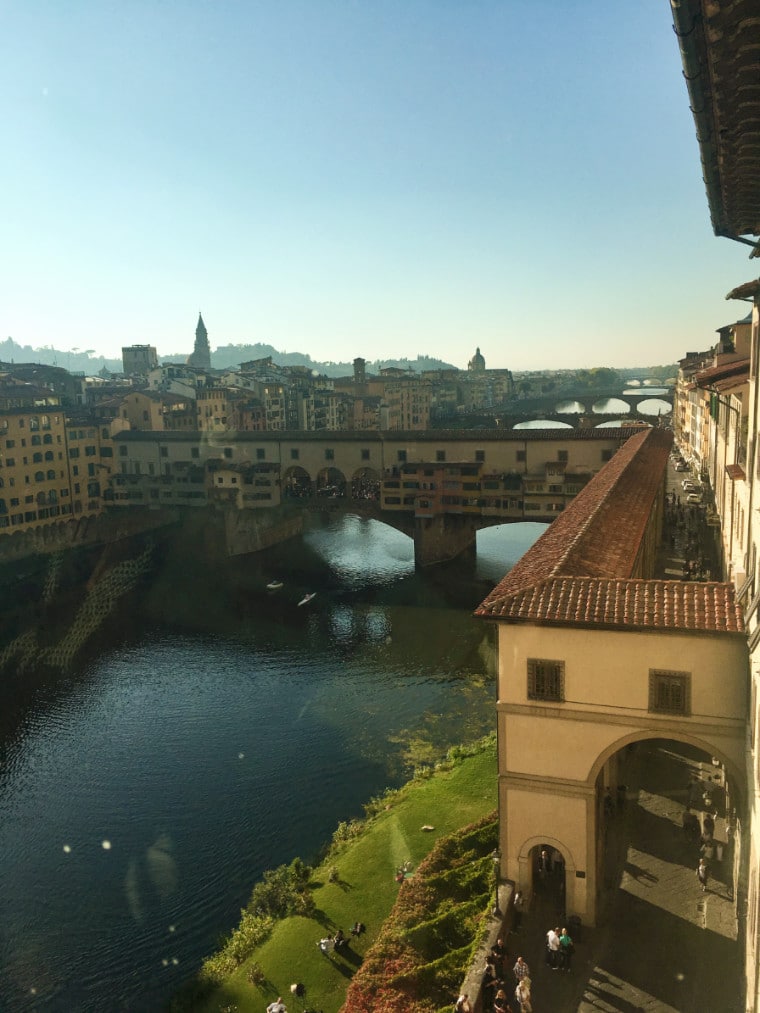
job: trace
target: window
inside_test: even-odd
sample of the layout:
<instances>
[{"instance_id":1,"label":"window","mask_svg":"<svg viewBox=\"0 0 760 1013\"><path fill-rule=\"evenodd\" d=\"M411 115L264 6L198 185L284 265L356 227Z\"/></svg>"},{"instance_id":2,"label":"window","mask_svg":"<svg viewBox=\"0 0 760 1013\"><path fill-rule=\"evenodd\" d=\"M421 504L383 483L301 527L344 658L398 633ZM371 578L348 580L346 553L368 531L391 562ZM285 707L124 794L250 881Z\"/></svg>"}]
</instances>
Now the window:
<instances>
[{"instance_id":1,"label":"window","mask_svg":"<svg viewBox=\"0 0 760 1013\"><path fill-rule=\"evenodd\" d=\"M85 456L96 456L97 450L96 446L92 445L87 445L89 446L85 446Z\"/></svg>"},{"instance_id":2,"label":"window","mask_svg":"<svg viewBox=\"0 0 760 1013\"><path fill-rule=\"evenodd\" d=\"M191 447L191 458L196 459L200 458L199 457L199 448L197 447Z\"/></svg>"},{"instance_id":3,"label":"window","mask_svg":"<svg viewBox=\"0 0 760 1013\"><path fill-rule=\"evenodd\" d=\"M79 458L80 454L79 448L71 448L69 451L69 457L72 459ZM126 452L126 448L126 447L122 449Z\"/></svg>"},{"instance_id":4,"label":"window","mask_svg":"<svg viewBox=\"0 0 760 1013\"><path fill-rule=\"evenodd\" d=\"M446 454L445 450L436 450L436 462L445 462L446 458Z\"/></svg>"},{"instance_id":5,"label":"window","mask_svg":"<svg viewBox=\"0 0 760 1013\"><path fill-rule=\"evenodd\" d=\"M485 462L485 451L481 450L476 450L475 454L475 458L476 462Z\"/></svg>"},{"instance_id":6,"label":"window","mask_svg":"<svg viewBox=\"0 0 760 1013\"><path fill-rule=\"evenodd\" d=\"M527 667L528 675L528 699L535 700L564 701L564 674L565 666L563 661L542 659L528 659Z\"/></svg>"},{"instance_id":7,"label":"window","mask_svg":"<svg viewBox=\"0 0 760 1013\"><path fill-rule=\"evenodd\" d=\"M11 467L15 467L15 458L11 457L7 457L5 462L6 466Z\"/></svg>"},{"instance_id":8,"label":"window","mask_svg":"<svg viewBox=\"0 0 760 1013\"><path fill-rule=\"evenodd\" d=\"M119 450L120 456L124 457L127 456L128 452L128 447L125 445L120 445Z\"/></svg>"},{"instance_id":9,"label":"window","mask_svg":"<svg viewBox=\"0 0 760 1013\"><path fill-rule=\"evenodd\" d=\"M53 469L49 469L46 474L47 474L47 480L53 480L56 478L56 474L54 470Z\"/></svg>"},{"instance_id":10,"label":"window","mask_svg":"<svg viewBox=\"0 0 760 1013\"><path fill-rule=\"evenodd\" d=\"M167 457L168 455L168 447L164 446L160 446L160 456L163 457Z\"/></svg>"},{"instance_id":11,"label":"window","mask_svg":"<svg viewBox=\"0 0 760 1013\"><path fill-rule=\"evenodd\" d=\"M265 460L265 448L256 448L256 460Z\"/></svg>"},{"instance_id":12,"label":"window","mask_svg":"<svg viewBox=\"0 0 760 1013\"><path fill-rule=\"evenodd\" d=\"M526 462L526 450L516 450L516 458L517 462Z\"/></svg>"},{"instance_id":13,"label":"window","mask_svg":"<svg viewBox=\"0 0 760 1013\"><path fill-rule=\"evenodd\" d=\"M45 480L45 476L43 471L37 471L34 476L35 482L41 482Z\"/></svg>"},{"instance_id":14,"label":"window","mask_svg":"<svg viewBox=\"0 0 760 1013\"><path fill-rule=\"evenodd\" d=\"M297 448L291 448L290 452L290 456L291 460L298 460L299 458L299 449Z\"/></svg>"},{"instance_id":15,"label":"window","mask_svg":"<svg viewBox=\"0 0 760 1013\"><path fill-rule=\"evenodd\" d=\"M43 456L41 452L35 452L32 456L33 463L41 463L43 459Z\"/></svg>"},{"instance_id":16,"label":"window","mask_svg":"<svg viewBox=\"0 0 760 1013\"><path fill-rule=\"evenodd\" d=\"M325 460L332 461L335 459L334 449L330 448L325 448Z\"/></svg>"},{"instance_id":17,"label":"window","mask_svg":"<svg viewBox=\"0 0 760 1013\"><path fill-rule=\"evenodd\" d=\"M223 454L226 459L231 459L233 455L233 453L232 448L224 448Z\"/></svg>"},{"instance_id":18,"label":"window","mask_svg":"<svg viewBox=\"0 0 760 1013\"><path fill-rule=\"evenodd\" d=\"M407 450L397 450L397 459L399 463L406 463L407 459Z\"/></svg>"},{"instance_id":19,"label":"window","mask_svg":"<svg viewBox=\"0 0 760 1013\"><path fill-rule=\"evenodd\" d=\"M34 446L40 446L42 441L40 436L38 435L34 435L31 439L31 445Z\"/></svg>"},{"instance_id":20,"label":"window","mask_svg":"<svg viewBox=\"0 0 760 1013\"><path fill-rule=\"evenodd\" d=\"M690 715L690 674L686 672L650 669L649 676L649 711L657 713Z\"/></svg>"},{"instance_id":21,"label":"window","mask_svg":"<svg viewBox=\"0 0 760 1013\"><path fill-rule=\"evenodd\" d=\"M54 459L54 453L51 451L46 451L44 455L44 460L47 461L53 461Z\"/></svg>"},{"instance_id":22,"label":"window","mask_svg":"<svg viewBox=\"0 0 760 1013\"><path fill-rule=\"evenodd\" d=\"M361 460L366 461L370 460L370 449L361 449Z\"/></svg>"},{"instance_id":23,"label":"window","mask_svg":"<svg viewBox=\"0 0 760 1013\"><path fill-rule=\"evenodd\" d=\"M563 463L567 463L569 455L567 450L558 450L558 461Z\"/></svg>"},{"instance_id":24,"label":"window","mask_svg":"<svg viewBox=\"0 0 760 1013\"><path fill-rule=\"evenodd\" d=\"M607 462L611 460L613 455L613 450L609 449L601 450L601 458L602 462Z\"/></svg>"},{"instance_id":25,"label":"window","mask_svg":"<svg viewBox=\"0 0 760 1013\"><path fill-rule=\"evenodd\" d=\"M43 444L49 445L53 443L53 439L51 434L47 433L43 436Z\"/></svg>"},{"instance_id":26,"label":"window","mask_svg":"<svg viewBox=\"0 0 760 1013\"><path fill-rule=\"evenodd\" d=\"M15 446L15 440L10 439L5 441L6 450L7 449L13 449Z\"/></svg>"}]
</instances>

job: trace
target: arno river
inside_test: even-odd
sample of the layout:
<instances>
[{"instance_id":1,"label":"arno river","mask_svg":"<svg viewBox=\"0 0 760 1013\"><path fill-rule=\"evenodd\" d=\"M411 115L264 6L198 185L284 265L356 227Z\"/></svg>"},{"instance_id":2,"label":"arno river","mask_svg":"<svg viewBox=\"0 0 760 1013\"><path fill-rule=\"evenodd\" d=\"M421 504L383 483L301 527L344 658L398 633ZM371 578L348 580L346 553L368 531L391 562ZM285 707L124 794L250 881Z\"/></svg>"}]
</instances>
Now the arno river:
<instances>
[{"instance_id":1,"label":"arno river","mask_svg":"<svg viewBox=\"0 0 760 1013\"><path fill-rule=\"evenodd\" d=\"M316 527L302 538L238 564L239 583L227 588L198 572L180 569L142 595L139 615L124 616L123 638L65 677L5 675L0 690L0 1010L99 1013L156 1011L233 926L260 872L298 856L313 858L339 821L360 815L366 799L405 779L409 758L439 755L451 744L478 737L493 727L494 656L491 630L471 617L472 609L544 529L534 524L505 526L480 532L478 560L415 573L411 541L386 526L348 516ZM265 584L277 575L286 583L279 592L266 592ZM295 604L306 590L318 592L308 607Z\"/></svg>"}]
</instances>

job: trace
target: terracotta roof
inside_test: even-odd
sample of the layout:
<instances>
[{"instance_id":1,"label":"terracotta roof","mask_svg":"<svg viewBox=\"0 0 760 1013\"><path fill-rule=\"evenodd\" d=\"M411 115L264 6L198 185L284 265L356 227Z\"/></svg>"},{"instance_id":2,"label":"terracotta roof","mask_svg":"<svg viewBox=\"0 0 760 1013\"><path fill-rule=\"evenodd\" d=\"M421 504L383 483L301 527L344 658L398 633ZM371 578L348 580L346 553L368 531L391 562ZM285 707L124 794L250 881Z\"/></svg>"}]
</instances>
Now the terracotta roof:
<instances>
[{"instance_id":1,"label":"terracotta roof","mask_svg":"<svg viewBox=\"0 0 760 1013\"><path fill-rule=\"evenodd\" d=\"M490 605L486 610L483 605L477 614L517 622L530 622L546 624L648 629L661 629L700 632L743 633L744 627L742 612L735 599L733 584L654 580L635 580L577 577L561 577L549 579Z\"/></svg>"},{"instance_id":2,"label":"terracotta roof","mask_svg":"<svg viewBox=\"0 0 760 1013\"><path fill-rule=\"evenodd\" d=\"M732 362L702 370L697 374L696 379L697 384L701 386L708 384L712 384L720 380L735 379L739 382L749 377L750 360L749 356Z\"/></svg>"},{"instance_id":3,"label":"terracotta roof","mask_svg":"<svg viewBox=\"0 0 760 1013\"><path fill-rule=\"evenodd\" d=\"M654 428L631 438L568 506L479 606L475 614L481 617L516 622L739 633L744 628L731 585L643 579L633 576L650 513L662 488L673 434Z\"/></svg>"},{"instance_id":4,"label":"terracotta roof","mask_svg":"<svg viewBox=\"0 0 760 1013\"><path fill-rule=\"evenodd\" d=\"M670 4L679 42L692 113L694 117L713 229L716 234L736 238L747 234L760 235L760 149L759 140L760 94L757 76L757 56L760 45L760 23L756 0L732 0L726 3L707 0L681 0Z\"/></svg>"}]
</instances>

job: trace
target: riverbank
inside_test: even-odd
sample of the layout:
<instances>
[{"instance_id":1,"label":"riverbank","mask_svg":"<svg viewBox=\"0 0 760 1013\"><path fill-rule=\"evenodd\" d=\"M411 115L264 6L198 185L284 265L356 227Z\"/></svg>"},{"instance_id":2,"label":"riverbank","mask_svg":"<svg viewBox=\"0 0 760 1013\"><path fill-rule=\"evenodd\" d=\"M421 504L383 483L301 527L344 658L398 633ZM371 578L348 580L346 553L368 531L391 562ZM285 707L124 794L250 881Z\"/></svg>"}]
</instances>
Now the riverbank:
<instances>
[{"instance_id":1,"label":"riverbank","mask_svg":"<svg viewBox=\"0 0 760 1013\"><path fill-rule=\"evenodd\" d=\"M397 869L408 863L411 876L438 840L490 813L496 805L496 761L495 736L491 736L469 749L455 747L444 763L419 774L404 786L368 803L366 820L339 825L326 858L314 868L308 882L313 905L308 915L294 915L277 921L267 939L251 949L245 959L209 992L200 984L204 974L169 1007L175 1013L192 1009L196 1013L215 1013L227 1007L242 1013L257 1013L279 995L290 996L290 984L301 981L306 987L306 1003L327 1013L337 1013L345 1001L347 987L363 957L377 937L398 896ZM325 957L317 944L320 938L332 935L340 928L348 935L351 926L359 920L367 929L340 957ZM220 967L219 953L205 967Z\"/></svg>"}]
</instances>

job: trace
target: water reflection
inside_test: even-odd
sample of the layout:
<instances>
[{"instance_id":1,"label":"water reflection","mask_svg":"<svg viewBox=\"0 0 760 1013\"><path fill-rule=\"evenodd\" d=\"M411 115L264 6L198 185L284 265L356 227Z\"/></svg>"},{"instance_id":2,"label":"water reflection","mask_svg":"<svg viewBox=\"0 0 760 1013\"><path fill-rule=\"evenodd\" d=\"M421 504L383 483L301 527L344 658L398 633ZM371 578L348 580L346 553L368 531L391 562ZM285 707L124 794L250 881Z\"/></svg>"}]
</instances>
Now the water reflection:
<instances>
[{"instance_id":1,"label":"water reflection","mask_svg":"<svg viewBox=\"0 0 760 1013\"><path fill-rule=\"evenodd\" d=\"M659 399L654 398L645 400L639 403L638 409L641 414L656 416L668 414L672 412L672 406L669 402Z\"/></svg>"},{"instance_id":2,"label":"water reflection","mask_svg":"<svg viewBox=\"0 0 760 1013\"><path fill-rule=\"evenodd\" d=\"M543 529L542 525L506 525L480 533L477 566L467 563L417 574L410 540L385 525L352 518L321 523L301 539L210 574L202 564L159 572L141 599L144 625L137 641L108 651L59 684L34 672L34 697L23 715L11 706L27 679L10 673L0 686L0 711L19 717L4 724L0 750L0 852L4 859L3 916L0 932L0 1010L148 1013L157 1009L235 922L258 873L295 857L311 858L339 821L359 814L366 799L405 777L412 741L438 753L454 742L481 735L493 726L494 653L490 627L472 619L472 608ZM319 591L308 610L294 607L301 587ZM265 589L273 574L286 575L283 591L272 597Z\"/></svg>"},{"instance_id":3,"label":"water reflection","mask_svg":"<svg viewBox=\"0 0 760 1013\"><path fill-rule=\"evenodd\" d=\"M574 427L570 424L557 420L540 419L517 423L513 427L514 430L534 429L570 429Z\"/></svg>"}]
</instances>

